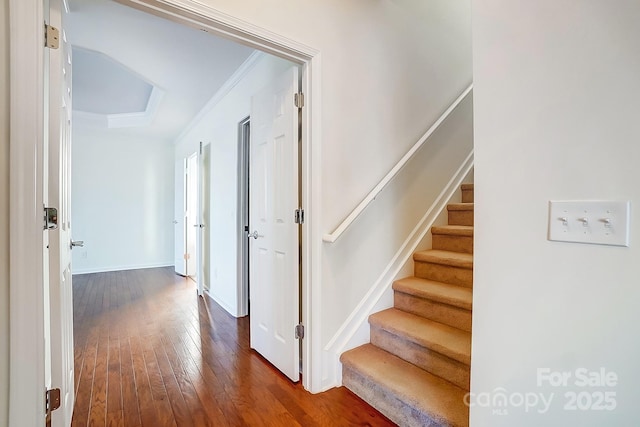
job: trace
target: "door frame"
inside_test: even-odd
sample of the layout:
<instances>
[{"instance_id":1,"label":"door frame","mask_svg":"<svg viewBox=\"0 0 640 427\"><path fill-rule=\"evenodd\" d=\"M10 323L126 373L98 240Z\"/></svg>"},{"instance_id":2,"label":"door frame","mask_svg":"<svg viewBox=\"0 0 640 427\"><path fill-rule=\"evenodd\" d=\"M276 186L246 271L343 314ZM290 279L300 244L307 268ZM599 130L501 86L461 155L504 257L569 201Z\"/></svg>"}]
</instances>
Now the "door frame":
<instances>
[{"instance_id":1,"label":"door frame","mask_svg":"<svg viewBox=\"0 0 640 427\"><path fill-rule=\"evenodd\" d=\"M245 228L249 223L249 214L248 210L249 200L249 157L250 149L249 142L251 117L248 116L238 123L238 201L237 205L238 225L238 241L237 245L238 273L237 271L238 283L237 297L238 303L238 317L249 315L249 244L247 235L249 230Z\"/></svg>"},{"instance_id":2,"label":"door frame","mask_svg":"<svg viewBox=\"0 0 640 427\"><path fill-rule=\"evenodd\" d=\"M9 355L10 367L9 390L12 397L9 408L9 425L40 426L44 415L44 342L21 337L43 337L44 308L43 303L42 228L42 152L44 145L44 64L43 59L44 13L42 1L9 0L10 138L10 266L10 342ZM302 111L302 206L307 212L302 229L304 236L302 248L302 313L307 332L303 344L303 387L311 392L322 392L322 356L320 311L321 291L320 287L321 257L321 134L320 117L321 105L320 52L315 49L191 0L117 0L122 3L232 40L302 65L302 89L305 94L305 106Z\"/></svg>"}]
</instances>

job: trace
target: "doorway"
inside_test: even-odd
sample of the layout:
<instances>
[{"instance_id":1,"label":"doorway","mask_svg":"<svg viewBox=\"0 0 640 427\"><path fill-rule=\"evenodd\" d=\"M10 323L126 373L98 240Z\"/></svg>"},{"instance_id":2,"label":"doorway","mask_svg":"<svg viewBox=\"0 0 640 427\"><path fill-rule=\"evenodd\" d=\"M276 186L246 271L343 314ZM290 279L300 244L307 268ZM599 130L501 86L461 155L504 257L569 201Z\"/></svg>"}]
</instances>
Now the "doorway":
<instances>
[{"instance_id":1,"label":"doorway","mask_svg":"<svg viewBox=\"0 0 640 427\"><path fill-rule=\"evenodd\" d=\"M238 285L239 317L248 315L250 310L250 300L249 259L250 253L249 249L248 234L250 233L249 226L250 192L249 194L250 160L250 117L246 117L238 125L238 188L239 192L238 197L238 213L240 226L238 229L238 260L239 258Z\"/></svg>"},{"instance_id":2,"label":"doorway","mask_svg":"<svg viewBox=\"0 0 640 427\"><path fill-rule=\"evenodd\" d=\"M33 301L43 301L43 269L34 267L42 264L42 236L33 232L33 225L42 220L42 155L45 142L43 136L44 118L40 115L33 116L33 112L43 111L42 82L44 67L36 52L42 52L43 27L42 29L43 3L11 2L18 5L10 16L11 25L18 32L11 39L11 73L12 102L11 109L11 135L10 144L13 162L10 173L12 182L25 184L19 187L20 194L13 194L16 187L12 187L11 218L22 219L13 223L11 239L13 270L9 284L12 290L10 336L33 336L33 340L21 340L19 345L10 345L10 360L17 366L28 366L28 369L11 370L10 386L12 398L10 405L11 420L17 425L31 424L34 418L40 419L44 407L42 395L44 384L42 362L44 358L44 340L42 336L43 310L33 310ZM302 65L302 83L307 105L302 113L303 131L303 204L307 210L307 218L302 228L308 237L303 242L301 258L303 263L302 286L303 321L314 335L309 334L303 343L304 376L303 385L308 391L317 392L323 390L322 373L322 359L319 286L321 235L319 215L313 216L312 212L320 212L320 119L314 112L320 111L319 98L312 96L320 92L321 84L319 69L320 58L317 50L239 20L200 3L179 4L173 1L157 2L152 6L141 0L121 0L126 4L208 32L226 37Z\"/></svg>"},{"instance_id":3,"label":"doorway","mask_svg":"<svg viewBox=\"0 0 640 427\"><path fill-rule=\"evenodd\" d=\"M198 270L197 266L200 253L198 244L199 240L198 235L201 224L199 218L200 193L199 190L199 156L197 152L189 156L186 161L186 167L185 174L186 178L185 199L185 212L186 224L185 235L186 249L185 253L186 265L186 275L198 283Z\"/></svg>"},{"instance_id":4,"label":"doorway","mask_svg":"<svg viewBox=\"0 0 640 427\"><path fill-rule=\"evenodd\" d=\"M204 146L200 141L198 149L187 157L176 162L177 166L183 166L176 172L175 205L176 216L174 233L175 239L176 264L175 269L176 273L191 278L197 285L199 296L209 289L209 264L208 259L210 240L207 226L210 195L209 185L210 175L210 145Z\"/></svg>"}]
</instances>

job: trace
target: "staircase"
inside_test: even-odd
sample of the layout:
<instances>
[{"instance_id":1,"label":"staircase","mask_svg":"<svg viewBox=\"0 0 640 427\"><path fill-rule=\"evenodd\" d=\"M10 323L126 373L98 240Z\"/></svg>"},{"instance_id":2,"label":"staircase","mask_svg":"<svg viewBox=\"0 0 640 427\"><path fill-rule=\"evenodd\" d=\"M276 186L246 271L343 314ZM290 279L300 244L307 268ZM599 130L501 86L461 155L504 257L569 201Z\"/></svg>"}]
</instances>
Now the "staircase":
<instances>
[{"instance_id":1,"label":"staircase","mask_svg":"<svg viewBox=\"0 0 640 427\"><path fill-rule=\"evenodd\" d=\"M473 184L462 184L462 203L448 204L448 226L432 227L432 249L414 253L414 276L394 282L394 307L369 316L371 342L342 354L344 385L400 426L469 426L469 410L463 400L469 389L470 374L473 261L473 215L474 211Z\"/></svg>"}]
</instances>

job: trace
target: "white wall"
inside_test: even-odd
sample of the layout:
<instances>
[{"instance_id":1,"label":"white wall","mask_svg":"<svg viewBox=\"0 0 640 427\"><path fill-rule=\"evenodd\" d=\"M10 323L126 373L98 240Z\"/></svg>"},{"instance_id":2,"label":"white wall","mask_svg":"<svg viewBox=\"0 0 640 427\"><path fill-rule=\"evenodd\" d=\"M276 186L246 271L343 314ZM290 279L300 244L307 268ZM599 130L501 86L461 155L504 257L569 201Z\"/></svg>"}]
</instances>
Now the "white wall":
<instances>
[{"instance_id":1,"label":"white wall","mask_svg":"<svg viewBox=\"0 0 640 427\"><path fill-rule=\"evenodd\" d=\"M371 310L369 301L355 312L362 321L356 334L351 324L334 335L325 348L330 358L332 351L336 364L341 353L369 341L368 315L393 306L392 280L413 275L412 245L402 254L409 259L401 258L395 259L396 253L402 248L409 237L417 244L416 250L431 249L431 233L419 243L413 235L413 230L429 210L473 149L472 95L468 96L457 108L395 178L378 196L370 206L335 243L324 245L323 260L325 267L323 283L344 284L323 289L323 305L334 310L338 307L349 314L363 301L363 292L368 290L375 284L386 289L385 293ZM331 325L334 333L344 319L326 319L322 325ZM445 211L437 225L446 225L446 203L441 206ZM401 268L397 277L386 271L389 265L389 272ZM339 344L352 334L352 338L344 345ZM438 216L439 211L435 210L430 218ZM459 196L451 201L460 202ZM428 226L419 231L428 230ZM335 372L338 379L340 372ZM378 295L377 287L374 295Z\"/></svg>"},{"instance_id":2,"label":"white wall","mask_svg":"<svg viewBox=\"0 0 640 427\"><path fill-rule=\"evenodd\" d=\"M239 141L238 124L250 114L250 102L252 94L265 86L293 64L268 55L260 55L258 60L237 84L212 108L206 107L199 119L192 125L176 143L175 151L176 159L183 158L196 150L200 141L210 146L210 211L208 233L210 241L210 274L209 293L215 300L233 315L237 317L239 304L237 291L238 273L237 245L239 224L237 215L238 197L238 145Z\"/></svg>"},{"instance_id":3,"label":"white wall","mask_svg":"<svg viewBox=\"0 0 640 427\"><path fill-rule=\"evenodd\" d=\"M320 180L322 188L321 211L312 213L316 219L320 218L323 232L331 232L408 150L471 81L471 9L469 0L389 0L372 2L368 0L331 0L316 2L292 0L254 1L202 0L204 4L312 47L320 51L322 64L321 73L321 132L322 174L313 179ZM327 344L373 284L357 277L362 271L335 253L330 259L322 259L321 301L314 300L315 307L320 307L321 325L314 325L314 333L320 334L323 347ZM386 243L384 230L374 244L360 245L358 249L362 258L379 259L378 249ZM335 385L333 378L335 366L324 361L323 388ZM388 259L381 264L369 263L365 273L374 278L385 266ZM369 222L373 227L388 218L381 214L372 213ZM323 258L331 251L340 249L323 248ZM397 193L388 197L402 197Z\"/></svg>"},{"instance_id":4,"label":"white wall","mask_svg":"<svg viewBox=\"0 0 640 427\"><path fill-rule=\"evenodd\" d=\"M2 32L0 46L0 425L8 425L9 377L9 74L9 41L8 0L0 0L0 27Z\"/></svg>"},{"instance_id":5,"label":"white wall","mask_svg":"<svg viewBox=\"0 0 640 427\"><path fill-rule=\"evenodd\" d=\"M123 134L105 129L94 129L78 121L73 125L72 182L72 227L74 240L85 240L85 247L73 249L73 274L81 273L173 265L174 169L173 146L163 143L129 137Z\"/></svg>"},{"instance_id":6,"label":"white wall","mask_svg":"<svg viewBox=\"0 0 640 427\"><path fill-rule=\"evenodd\" d=\"M640 289L640 167L640 132L639 119L640 77L640 3L635 0L598 1L544 0L537 1L477 0L473 4L475 135L476 164L475 171L476 211L473 337L471 389L475 393L491 392L500 386L512 392L556 393L549 412L544 415L511 406L508 415L492 415L492 408L474 407L471 411L471 426L628 426L639 424L640 341L638 336ZM549 199L606 199L631 201L631 244L629 248L552 242L546 240ZM617 406L614 411L565 410L566 392L616 392ZM615 372L618 378L617 387L576 387L576 368ZM570 372L568 387L537 386L537 368Z\"/></svg>"},{"instance_id":7,"label":"white wall","mask_svg":"<svg viewBox=\"0 0 640 427\"><path fill-rule=\"evenodd\" d=\"M469 0L390 0L382 1L356 0L352 1L332 0L317 2L291 0L238 2L221 0L203 0L205 4L318 49L322 57L322 106L323 219L327 230L338 224L388 171L471 81L471 37L470 4Z\"/></svg>"},{"instance_id":8,"label":"white wall","mask_svg":"<svg viewBox=\"0 0 640 427\"><path fill-rule=\"evenodd\" d=\"M201 0L206 4L320 50L322 58L322 177L322 211L315 213L323 222L323 231L331 231L395 163L471 80L470 6L468 0L391 0L372 2L367 0L307 2L296 0L255 1ZM323 302L321 317L327 322L315 327L321 329L323 346L354 307L340 304L340 288L349 289L355 301L366 292L366 288L353 288L350 283L332 280L333 274L349 274L353 267L346 264L323 264L322 290L337 296ZM74 221L75 239L86 239L88 245L92 245L88 238L79 234L78 225ZM168 214L169 223L173 218L172 209ZM0 232L9 227L0 223ZM104 149L105 157L113 151ZM361 249L375 251L375 246ZM166 187L173 186L170 177ZM8 187L0 182L0 189ZM73 189L78 192L78 182ZM227 221L231 212L226 212ZM166 259L172 260L169 252Z\"/></svg>"}]
</instances>

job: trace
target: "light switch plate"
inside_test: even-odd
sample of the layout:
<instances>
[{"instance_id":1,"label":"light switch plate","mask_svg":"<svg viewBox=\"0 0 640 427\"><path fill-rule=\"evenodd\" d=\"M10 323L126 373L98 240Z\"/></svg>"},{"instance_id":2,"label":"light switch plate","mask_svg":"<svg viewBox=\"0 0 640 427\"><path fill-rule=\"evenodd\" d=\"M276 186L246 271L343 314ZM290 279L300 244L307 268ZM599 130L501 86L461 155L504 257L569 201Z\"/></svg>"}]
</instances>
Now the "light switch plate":
<instances>
[{"instance_id":1,"label":"light switch plate","mask_svg":"<svg viewBox=\"0 0 640 427\"><path fill-rule=\"evenodd\" d=\"M629 246L630 201L549 201L549 220L548 239L552 241L558 241L621 246Z\"/></svg>"}]
</instances>

